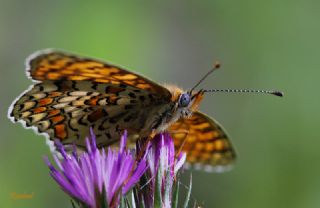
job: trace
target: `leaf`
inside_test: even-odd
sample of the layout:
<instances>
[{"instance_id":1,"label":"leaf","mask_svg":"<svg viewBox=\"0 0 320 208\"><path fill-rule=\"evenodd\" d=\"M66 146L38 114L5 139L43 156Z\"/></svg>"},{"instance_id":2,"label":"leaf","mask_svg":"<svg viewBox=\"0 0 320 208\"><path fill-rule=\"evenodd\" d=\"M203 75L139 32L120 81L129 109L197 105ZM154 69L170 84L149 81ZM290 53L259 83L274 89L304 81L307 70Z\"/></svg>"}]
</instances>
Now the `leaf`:
<instances>
[{"instance_id":1,"label":"leaf","mask_svg":"<svg viewBox=\"0 0 320 208\"><path fill-rule=\"evenodd\" d=\"M120 194L120 208L126 208L125 197L124 198L122 194Z\"/></svg>"},{"instance_id":2,"label":"leaf","mask_svg":"<svg viewBox=\"0 0 320 208\"><path fill-rule=\"evenodd\" d=\"M158 169L156 176L154 195L154 208L162 208L162 195L161 190L162 182L161 171L162 173L160 165L160 163Z\"/></svg>"},{"instance_id":3,"label":"leaf","mask_svg":"<svg viewBox=\"0 0 320 208\"><path fill-rule=\"evenodd\" d=\"M190 198L192 186L192 175L190 175L190 180L189 187L186 198L184 204L184 206L182 207L187 208L188 206L188 205Z\"/></svg>"},{"instance_id":4,"label":"leaf","mask_svg":"<svg viewBox=\"0 0 320 208\"><path fill-rule=\"evenodd\" d=\"M76 208L76 207L73 200L71 198L70 202L71 200L72 208Z\"/></svg>"},{"instance_id":5,"label":"leaf","mask_svg":"<svg viewBox=\"0 0 320 208\"><path fill-rule=\"evenodd\" d=\"M101 199L100 204L102 205L99 207L104 208L108 208L107 195L106 193L105 186L103 186L101 196L102 196Z\"/></svg>"},{"instance_id":6,"label":"leaf","mask_svg":"<svg viewBox=\"0 0 320 208\"><path fill-rule=\"evenodd\" d=\"M170 173L170 170L166 171L165 172L166 176L165 179L164 190L164 194L163 205L165 206L169 206L171 205L171 201L170 201L172 198L172 188L173 178Z\"/></svg>"},{"instance_id":7,"label":"leaf","mask_svg":"<svg viewBox=\"0 0 320 208\"><path fill-rule=\"evenodd\" d=\"M174 184L173 191L174 189L173 193L172 200L172 208L178 208L178 204L179 190L179 181L176 181Z\"/></svg>"}]
</instances>

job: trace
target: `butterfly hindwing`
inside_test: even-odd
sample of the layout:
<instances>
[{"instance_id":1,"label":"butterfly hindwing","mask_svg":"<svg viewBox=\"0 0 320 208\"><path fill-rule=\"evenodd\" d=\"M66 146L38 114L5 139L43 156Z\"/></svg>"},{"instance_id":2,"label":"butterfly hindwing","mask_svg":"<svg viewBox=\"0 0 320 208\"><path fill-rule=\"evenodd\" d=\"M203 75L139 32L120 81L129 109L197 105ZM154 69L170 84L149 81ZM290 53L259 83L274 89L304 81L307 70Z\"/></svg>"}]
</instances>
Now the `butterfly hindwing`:
<instances>
[{"instance_id":1,"label":"butterfly hindwing","mask_svg":"<svg viewBox=\"0 0 320 208\"><path fill-rule=\"evenodd\" d=\"M222 171L228 168L234 161L235 157L235 153L233 148L228 137L225 132L219 124L215 121L206 115L202 113L198 112L194 112L190 118L186 119L182 118L175 123L170 127L169 126L169 131L172 136L173 137L176 149L181 150L187 152L187 161L192 165L201 167L210 170L218 171Z\"/></svg>"}]
</instances>

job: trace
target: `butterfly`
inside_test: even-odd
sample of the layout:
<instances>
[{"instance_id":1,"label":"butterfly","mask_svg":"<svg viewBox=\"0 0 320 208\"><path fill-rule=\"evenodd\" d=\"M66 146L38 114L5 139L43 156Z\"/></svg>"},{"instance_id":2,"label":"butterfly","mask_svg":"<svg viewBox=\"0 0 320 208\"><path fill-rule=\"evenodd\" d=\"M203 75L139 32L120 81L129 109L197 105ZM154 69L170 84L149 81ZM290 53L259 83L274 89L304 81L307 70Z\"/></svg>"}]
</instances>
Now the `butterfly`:
<instances>
[{"instance_id":1,"label":"butterfly","mask_svg":"<svg viewBox=\"0 0 320 208\"><path fill-rule=\"evenodd\" d=\"M103 61L49 49L32 54L27 61L27 74L35 82L14 101L9 111L9 116L13 122L21 122L28 128L34 128L37 132L46 134L51 140L58 139L65 145L75 144L80 148L85 148L85 139L89 133L89 129L92 128L97 138L97 145L101 148L112 145L118 142L123 130L127 130L132 142L138 138L145 138L166 131L170 133L174 141L176 149L187 152L187 161L194 166L218 171L227 169L235 161L235 152L225 131L218 122L198 110L199 105L204 96L204 90L184 90L173 85L161 85L138 74Z\"/></svg>"}]
</instances>

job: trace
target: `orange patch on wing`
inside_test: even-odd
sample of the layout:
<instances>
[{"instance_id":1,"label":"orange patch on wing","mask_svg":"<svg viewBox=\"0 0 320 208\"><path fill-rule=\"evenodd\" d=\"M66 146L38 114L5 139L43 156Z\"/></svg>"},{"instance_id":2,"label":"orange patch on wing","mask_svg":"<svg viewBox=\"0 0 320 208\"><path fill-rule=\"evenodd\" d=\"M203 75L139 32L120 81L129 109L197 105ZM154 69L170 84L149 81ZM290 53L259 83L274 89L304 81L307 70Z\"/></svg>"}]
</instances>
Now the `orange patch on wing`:
<instances>
[{"instance_id":1,"label":"orange patch on wing","mask_svg":"<svg viewBox=\"0 0 320 208\"><path fill-rule=\"evenodd\" d=\"M93 78L103 78L104 76L100 74L92 73L81 73L81 77L82 76Z\"/></svg>"},{"instance_id":2,"label":"orange patch on wing","mask_svg":"<svg viewBox=\"0 0 320 208\"><path fill-rule=\"evenodd\" d=\"M39 107L34 109L33 108L33 113L38 114L36 113L40 113L46 111L47 108L45 107Z\"/></svg>"},{"instance_id":3,"label":"orange patch on wing","mask_svg":"<svg viewBox=\"0 0 320 208\"><path fill-rule=\"evenodd\" d=\"M215 141L214 145L215 143L215 149L219 151L223 150L225 148L225 144L224 140L219 140Z\"/></svg>"},{"instance_id":4,"label":"orange patch on wing","mask_svg":"<svg viewBox=\"0 0 320 208\"><path fill-rule=\"evenodd\" d=\"M117 102L115 101L119 98L118 97L113 95L108 98L109 103L114 104Z\"/></svg>"},{"instance_id":5,"label":"orange patch on wing","mask_svg":"<svg viewBox=\"0 0 320 208\"><path fill-rule=\"evenodd\" d=\"M44 73L46 72L40 71L39 71L34 75L37 77L41 77L46 74Z\"/></svg>"},{"instance_id":6,"label":"orange patch on wing","mask_svg":"<svg viewBox=\"0 0 320 208\"><path fill-rule=\"evenodd\" d=\"M209 127L210 127L210 123L204 122L202 123L197 124L199 125L194 125L193 128L199 129L203 129Z\"/></svg>"},{"instance_id":7,"label":"orange patch on wing","mask_svg":"<svg viewBox=\"0 0 320 208\"><path fill-rule=\"evenodd\" d=\"M51 97L57 97L61 95L62 93L61 92L53 91L54 92L50 92L49 95Z\"/></svg>"},{"instance_id":8,"label":"orange patch on wing","mask_svg":"<svg viewBox=\"0 0 320 208\"><path fill-rule=\"evenodd\" d=\"M52 103L53 101L53 99L51 98L42 98L44 99L40 99L38 102L39 106L44 106Z\"/></svg>"},{"instance_id":9,"label":"orange patch on wing","mask_svg":"<svg viewBox=\"0 0 320 208\"><path fill-rule=\"evenodd\" d=\"M98 79L94 79L95 82L102 83L112 83L113 84L110 80L97 78ZM118 84L119 84L119 83L118 82Z\"/></svg>"},{"instance_id":10,"label":"orange patch on wing","mask_svg":"<svg viewBox=\"0 0 320 208\"><path fill-rule=\"evenodd\" d=\"M52 117L50 120L55 123L57 123L63 121L65 117L60 115L58 116Z\"/></svg>"},{"instance_id":11,"label":"orange patch on wing","mask_svg":"<svg viewBox=\"0 0 320 208\"><path fill-rule=\"evenodd\" d=\"M149 84L137 84L137 87L143 89L150 89L151 88Z\"/></svg>"},{"instance_id":12,"label":"orange patch on wing","mask_svg":"<svg viewBox=\"0 0 320 208\"><path fill-rule=\"evenodd\" d=\"M194 149L199 150L197 151L201 151L205 146L204 144L200 143L195 143Z\"/></svg>"},{"instance_id":13,"label":"orange patch on wing","mask_svg":"<svg viewBox=\"0 0 320 208\"><path fill-rule=\"evenodd\" d=\"M201 141L206 142L210 140L212 140L212 141L216 139L219 135L217 132L206 132L208 133L199 134L198 136L198 140Z\"/></svg>"},{"instance_id":14,"label":"orange patch on wing","mask_svg":"<svg viewBox=\"0 0 320 208\"><path fill-rule=\"evenodd\" d=\"M69 76L68 79L71 80L86 80L89 78L81 76L73 75L74 76Z\"/></svg>"},{"instance_id":15,"label":"orange patch on wing","mask_svg":"<svg viewBox=\"0 0 320 208\"><path fill-rule=\"evenodd\" d=\"M130 81L128 80L124 80L124 81L126 84L135 86L136 84L135 80Z\"/></svg>"},{"instance_id":16,"label":"orange patch on wing","mask_svg":"<svg viewBox=\"0 0 320 208\"><path fill-rule=\"evenodd\" d=\"M96 74L94 69L90 69L82 68L80 69L81 73L81 74L86 73L95 73Z\"/></svg>"},{"instance_id":17,"label":"orange patch on wing","mask_svg":"<svg viewBox=\"0 0 320 208\"><path fill-rule=\"evenodd\" d=\"M60 110L56 109L52 110L51 109L48 113L49 116L54 116L60 113Z\"/></svg>"},{"instance_id":18,"label":"orange patch on wing","mask_svg":"<svg viewBox=\"0 0 320 208\"><path fill-rule=\"evenodd\" d=\"M65 139L67 136L66 128L64 124L60 124L55 126L54 125L55 137L61 139Z\"/></svg>"},{"instance_id":19,"label":"orange patch on wing","mask_svg":"<svg viewBox=\"0 0 320 208\"><path fill-rule=\"evenodd\" d=\"M61 74L54 72L50 72L52 73L48 73L47 76L48 79L55 80L59 79L61 76Z\"/></svg>"},{"instance_id":20,"label":"orange patch on wing","mask_svg":"<svg viewBox=\"0 0 320 208\"><path fill-rule=\"evenodd\" d=\"M90 99L89 103L91 103L89 104L93 106L97 105L98 98L96 97L91 99Z\"/></svg>"},{"instance_id":21,"label":"orange patch on wing","mask_svg":"<svg viewBox=\"0 0 320 208\"><path fill-rule=\"evenodd\" d=\"M112 67L108 67L107 70L100 70L99 72L104 75L108 75L112 73L119 73L120 70L116 68Z\"/></svg>"},{"instance_id":22,"label":"orange patch on wing","mask_svg":"<svg viewBox=\"0 0 320 208\"><path fill-rule=\"evenodd\" d=\"M74 71L66 69L66 70L61 71L62 74L65 75L70 75L74 74Z\"/></svg>"},{"instance_id":23,"label":"orange patch on wing","mask_svg":"<svg viewBox=\"0 0 320 208\"><path fill-rule=\"evenodd\" d=\"M59 67L57 68L62 68L63 67L68 63L69 63L70 60L68 59L59 59L61 60L57 60L55 66Z\"/></svg>"},{"instance_id":24,"label":"orange patch on wing","mask_svg":"<svg viewBox=\"0 0 320 208\"><path fill-rule=\"evenodd\" d=\"M39 66L39 70L35 73L37 74L38 73L43 73L49 71L49 68L45 66Z\"/></svg>"},{"instance_id":25,"label":"orange patch on wing","mask_svg":"<svg viewBox=\"0 0 320 208\"><path fill-rule=\"evenodd\" d=\"M83 62L75 63L69 68L80 68L78 69L86 68L101 67L103 66L103 64L98 62L93 61L89 61L84 63Z\"/></svg>"},{"instance_id":26,"label":"orange patch on wing","mask_svg":"<svg viewBox=\"0 0 320 208\"><path fill-rule=\"evenodd\" d=\"M213 151L214 149L214 144L212 143L207 143L205 146L206 151L209 152Z\"/></svg>"},{"instance_id":27,"label":"orange patch on wing","mask_svg":"<svg viewBox=\"0 0 320 208\"><path fill-rule=\"evenodd\" d=\"M132 74L121 74L117 75L112 76L117 79L124 80L132 80L137 79L137 76L136 76Z\"/></svg>"}]
</instances>

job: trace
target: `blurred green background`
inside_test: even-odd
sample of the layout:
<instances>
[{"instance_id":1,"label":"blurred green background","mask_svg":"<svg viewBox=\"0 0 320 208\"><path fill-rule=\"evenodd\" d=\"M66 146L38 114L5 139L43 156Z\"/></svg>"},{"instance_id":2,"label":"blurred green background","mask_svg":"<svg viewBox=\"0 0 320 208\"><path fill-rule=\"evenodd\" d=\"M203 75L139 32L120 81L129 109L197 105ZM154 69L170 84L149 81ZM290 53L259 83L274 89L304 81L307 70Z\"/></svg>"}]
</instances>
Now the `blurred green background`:
<instances>
[{"instance_id":1,"label":"blurred green background","mask_svg":"<svg viewBox=\"0 0 320 208\"><path fill-rule=\"evenodd\" d=\"M37 1L0 0L0 164L0 207L71 207L69 199L50 178L41 156L50 154L43 136L35 135L32 130L26 130L19 124L13 124L6 117L8 107L14 99L32 83L24 74L24 60L28 55L37 50L47 48L58 48L79 53L91 57L98 57L121 65L145 75L161 83L173 83L185 88L191 88L217 59L222 63L222 69L216 72L202 84L202 88L276 88L284 91L286 96L282 98L260 95L208 94L202 103L201 110L217 119L229 132L238 154L237 163L232 171L222 174L212 174L200 172L193 172L194 189L191 197L206 207L305 207L320 207L320 167L318 161L320 155L319 124L320 119L319 106L320 46L319 1L308 0L272 1L230 1L226 0L204 1L116 1ZM10 195L14 193L34 194L32 199L14 200Z\"/></svg>"}]
</instances>

